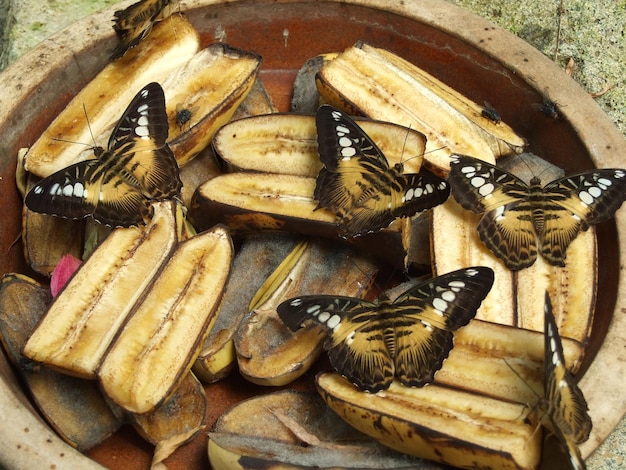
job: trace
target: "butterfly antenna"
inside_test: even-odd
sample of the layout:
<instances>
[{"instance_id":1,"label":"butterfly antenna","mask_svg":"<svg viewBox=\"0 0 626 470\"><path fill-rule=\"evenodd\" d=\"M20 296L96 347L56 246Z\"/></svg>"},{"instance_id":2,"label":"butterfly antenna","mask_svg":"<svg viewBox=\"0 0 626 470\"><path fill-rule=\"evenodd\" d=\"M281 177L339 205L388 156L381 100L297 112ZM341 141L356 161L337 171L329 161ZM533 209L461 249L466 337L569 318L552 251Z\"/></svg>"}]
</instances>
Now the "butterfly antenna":
<instances>
[{"instance_id":1,"label":"butterfly antenna","mask_svg":"<svg viewBox=\"0 0 626 470\"><path fill-rule=\"evenodd\" d=\"M416 155L407 159L404 163L409 161L413 159L423 157L431 153L433 153L446 148L448 146L444 146L434 149L432 149L426 152L421 153L423 154Z\"/></svg>"}]
</instances>

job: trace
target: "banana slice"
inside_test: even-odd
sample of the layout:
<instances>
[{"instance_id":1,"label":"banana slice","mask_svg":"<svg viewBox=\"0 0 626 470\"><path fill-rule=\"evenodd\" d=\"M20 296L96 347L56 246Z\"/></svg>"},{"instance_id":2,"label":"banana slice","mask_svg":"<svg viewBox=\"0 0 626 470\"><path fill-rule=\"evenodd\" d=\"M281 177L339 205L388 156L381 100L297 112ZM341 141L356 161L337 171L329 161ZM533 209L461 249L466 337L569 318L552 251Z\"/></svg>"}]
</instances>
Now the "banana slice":
<instances>
[{"instance_id":1,"label":"banana slice","mask_svg":"<svg viewBox=\"0 0 626 470\"><path fill-rule=\"evenodd\" d=\"M169 75L163 82L169 125L169 136L168 143L181 167L209 144L216 130L229 121L254 84L262 61L259 55L229 46L223 43L213 43L198 53L182 66ZM181 120L181 113L190 113L184 115L187 119Z\"/></svg>"},{"instance_id":2,"label":"banana slice","mask_svg":"<svg viewBox=\"0 0 626 470\"><path fill-rule=\"evenodd\" d=\"M433 384L418 389L404 387L394 382L384 393L370 394L359 391L351 384L337 373L323 373L316 377L317 387L323 399L341 418L360 431L374 438L383 444L401 452L462 468L533 469L537 467L541 453L541 433L537 431L537 423L526 423L523 418L527 411L523 406Z\"/></svg>"},{"instance_id":3,"label":"banana slice","mask_svg":"<svg viewBox=\"0 0 626 470\"><path fill-rule=\"evenodd\" d=\"M217 227L180 243L141 302L135 307L129 319L107 352L98 370L98 378L104 393L122 408L132 413L139 414L150 412L170 397L189 372L212 325L230 271L233 247L229 234L224 227Z\"/></svg>"},{"instance_id":4,"label":"banana slice","mask_svg":"<svg viewBox=\"0 0 626 470\"><path fill-rule=\"evenodd\" d=\"M313 197L316 178L279 174L248 172L239 172L220 175L200 186L192 198L190 217L197 228L201 230L221 222L228 226L235 237L262 231L288 232L327 238L340 239L339 230L334 213L321 209L316 211L317 202ZM384 262L405 269L406 248L402 245L401 220L395 220L389 227L378 232L350 239L349 243L358 248L364 250Z\"/></svg>"},{"instance_id":5,"label":"banana slice","mask_svg":"<svg viewBox=\"0 0 626 470\"><path fill-rule=\"evenodd\" d=\"M82 265L55 300L38 326L24 346L23 354L36 362L40 362L70 374L85 378L95 378L95 372L112 340L135 304L142 296L178 241L173 203L163 202L155 205L154 218L144 227L119 228L113 231Z\"/></svg>"},{"instance_id":6,"label":"banana slice","mask_svg":"<svg viewBox=\"0 0 626 470\"><path fill-rule=\"evenodd\" d=\"M317 177L322 166L317 149L317 133L314 115L275 113L266 115L255 116L230 122L223 127L215 134L213 145L218 155L229 164L230 168L239 170L286 174L300 176ZM362 119L355 120L378 146L386 157L390 166L403 162L405 173L416 173L420 170L426 143L425 136L413 129L386 122Z\"/></svg>"},{"instance_id":7,"label":"banana slice","mask_svg":"<svg viewBox=\"0 0 626 470\"><path fill-rule=\"evenodd\" d=\"M446 175L449 168L449 157L452 153L459 152L485 159L493 163L498 155L521 150L526 142L503 122L496 124L480 116L482 108L414 65L391 53L359 42L323 65L317 76L318 91L325 101L355 113L360 112L372 118L393 122L416 129L428 137L425 159L430 168L437 173Z\"/></svg>"},{"instance_id":8,"label":"banana slice","mask_svg":"<svg viewBox=\"0 0 626 470\"><path fill-rule=\"evenodd\" d=\"M109 64L88 84L81 90L55 119L45 132L31 147L25 157L24 165L26 170L40 177L45 177L83 159L93 158L93 153L90 149L85 152L85 144L90 145L96 137L95 145L106 147L108 136L105 132L120 116L137 91L147 83L162 80L174 69L182 65L196 53L199 47L199 37L192 25L182 15L174 15L168 21L157 24L149 36L122 58Z\"/></svg>"}]
</instances>

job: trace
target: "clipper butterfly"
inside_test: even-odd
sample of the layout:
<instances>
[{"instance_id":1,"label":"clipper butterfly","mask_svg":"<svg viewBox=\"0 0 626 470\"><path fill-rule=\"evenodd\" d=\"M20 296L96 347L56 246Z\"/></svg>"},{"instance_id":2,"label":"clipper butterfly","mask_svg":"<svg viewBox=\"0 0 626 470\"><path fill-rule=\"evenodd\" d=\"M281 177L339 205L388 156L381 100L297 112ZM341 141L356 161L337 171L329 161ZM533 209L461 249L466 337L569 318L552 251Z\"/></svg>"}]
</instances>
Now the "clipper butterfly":
<instances>
[{"instance_id":1,"label":"clipper butterfly","mask_svg":"<svg viewBox=\"0 0 626 470\"><path fill-rule=\"evenodd\" d=\"M119 10L114 13L114 23L113 27L117 34L119 43L110 57L112 61L122 57L129 49L138 45L144 37L148 35L155 23L164 19L171 15L178 4L180 0L142 0L122 10Z\"/></svg>"},{"instance_id":2,"label":"clipper butterfly","mask_svg":"<svg viewBox=\"0 0 626 470\"><path fill-rule=\"evenodd\" d=\"M442 203L448 198L450 190L446 181L424 169L416 174L404 174L402 163L390 167L383 153L371 139L350 117L340 110L328 105L323 105L318 110L316 117L318 137L318 150L321 160L324 165L317 178L314 196L318 201L318 208L325 208L337 214L341 224L341 230L346 237L357 236L382 229L391 223L395 218L409 216Z\"/></svg>"},{"instance_id":3,"label":"clipper butterfly","mask_svg":"<svg viewBox=\"0 0 626 470\"><path fill-rule=\"evenodd\" d=\"M375 392L388 388L396 376L406 386L420 387L431 382L453 346L453 332L469 322L490 290L494 279L494 272L488 267L470 267L439 276L409 289L393 301L383 296L376 303L352 297L315 295L296 297L281 303L277 309L279 317L293 332L310 321L324 325L331 332L325 344L332 366L361 390Z\"/></svg>"},{"instance_id":4,"label":"clipper butterfly","mask_svg":"<svg viewBox=\"0 0 626 470\"><path fill-rule=\"evenodd\" d=\"M626 198L626 169L596 169L560 178L542 186L540 180L535 177L527 184L517 177L495 166L469 156L453 155L451 159L451 168L448 179L453 196L462 207L482 215L477 228L480 237L484 244L512 270L519 270L530 266L535 262L538 251L551 265L564 266L567 248L580 232L588 229L592 225L610 219Z\"/></svg>"},{"instance_id":5,"label":"clipper butterfly","mask_svg":"<svg viewBox=\"0 0 626 470\"><path fill-rule=\"evenodd\" d=\"M545 298L545 369L544 398L539 400L535 408L535 412L543 425L557 437L567 450L572 469L584 469L585 465L577 445L588 440L592 425L592 421L587 412L587 404L582 392L567 369L565 363L562 344L552 310L551 299L546 291Z\"/></svg>"},{"instance_id":6,"label":"clipper butterfly","mask_svg":"<svg viewBox=\"0 0 626 470\"><path fill-rule=\"evenodd\" d=\"M136 95L113 130L108 143L108 151L98 146L93 150L97 158L76 163L47 177L35 185L26 196L25 203L31 211L72 219L79 219L91 216L100 223L112 226L129 226L141 224L151 216L151 202L179 197L182 185L176 160L166 141L168 136L168 124L163 90L158 83L150 83Z\"/></svg>"}]
</instances>

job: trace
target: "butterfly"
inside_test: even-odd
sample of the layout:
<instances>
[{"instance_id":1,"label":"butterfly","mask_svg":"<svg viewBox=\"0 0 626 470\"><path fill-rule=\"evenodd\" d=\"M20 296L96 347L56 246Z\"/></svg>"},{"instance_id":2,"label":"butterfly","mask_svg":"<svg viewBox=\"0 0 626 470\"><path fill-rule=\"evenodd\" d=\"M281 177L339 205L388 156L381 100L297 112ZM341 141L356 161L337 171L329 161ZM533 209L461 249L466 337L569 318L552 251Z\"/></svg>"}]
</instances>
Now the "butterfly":
<instances>
[{"instance_id":1,"label":"butterfly","mask_svg":"<svg viewBox=\"0 0 626 470\"><path fill-rule=\"evenodd\" d=\"M97 158L76 163L45 178L35 185L26 196L25 203L31 211L72 219L79 219L91 216L102 224L126 227L143 223L152 213L151 205L153 201L170 199L179 197L182 185L176 160L166 141L168 136L168 124L163 90L158 83L149 83L136 95L113 130L108 143L108 151L98 146L93 150Z\"/></svg>"},{"instance_id":2,"label":"butterfly","mask_svg":"<svg viewBox=\"0 0 626 470\"><path fill-rule=\"evenodd\" d=\"M328 105L323 105L317 110L316 121L318 137L318 150L323 166L317 178L314 196L318 202L317 209L325 208L335 213L340 219L342 235L346 237L357 236L382 229L391 223L395 218L409 216L442 203L449 197L450 189L446 181L424 169L416 174L403 174L403 165L399 163L390 167L384 155L371 139L350 117L340 110Z\"/></svg>"},{"instance_id":3,"label":"butterfly","mask_svg":"<svg viewBox=\"0 0 626 470\"><path fill-rule=\"evenodd\" d=\"M587 404L581 390L576 384L572 375L566 368L561 340L552 310L551 300L549 295L546 291L544 312L545 320L544 328L545 332L545 367L544 398L540 399L534 409L541 423L558 438L561 443L566 447L572 469L584 469L585 465L577 445L588 440L592 425L592 421L587 412Z\"/></svg>"},{"instance_id":4,"label":"butterfly","mask_svg":"<svg viewBox=\"0 0 626 470\"><path fill-rule=\"evenodd\" d=\"M155 23L164 19L171 15L178 4L180 0L142 0L122 10L119 10L114 13L114 23L113 27L117 34L119 41L118 45L113 52L111 56L112 61L122 57L131 48L137 46L144 37L148 35Z\"/></svg>"},{"instance_id":5,"label":"butterfly","mask_svg":"<svg viewBox=\"0 0 626 470\"><path fill-rule=\"evenodd\" d=\"M448 179L453 196L462 207L482 215L477 228L481 241L512 270L519 270L534 264L538 250L551 265L564 266L567 248L580 232L588 229L592 225L610 219L626 198L626 169L600 169L587 171L555 180L542 187L539 179L535 177L527 184L515 176L495 166L469 156L453 155L451 159L451 168Z\"/></svg>"},{"instance_id":6,"label":"butterfly","mask_svg":"<svg viewBox=\"0 0 626 470\"><path fill-rule=\"evenodd\" d=\"M352 297L319 295L301 296L284 301L277 308L278 316L293 332L311 320L324 326L331 332L325 344L331 364L340 373L363 391L375 392L388 388L396 376L406 386L421 387L431 382L453 346L453 332L466 324L474 317L479 306L492 287L495 273L488 267L470 267L439 276L409 289L394 300L382 297L376 303Z\"/></svg>"}]
</instances>

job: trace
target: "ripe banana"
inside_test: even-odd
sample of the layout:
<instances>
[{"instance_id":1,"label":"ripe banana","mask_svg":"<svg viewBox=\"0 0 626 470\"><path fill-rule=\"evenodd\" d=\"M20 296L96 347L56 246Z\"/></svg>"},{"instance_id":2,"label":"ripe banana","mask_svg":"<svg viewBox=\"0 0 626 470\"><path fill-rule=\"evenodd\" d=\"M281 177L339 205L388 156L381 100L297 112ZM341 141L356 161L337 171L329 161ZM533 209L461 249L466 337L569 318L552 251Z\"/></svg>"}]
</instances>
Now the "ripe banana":
<instances>
[{"instance_id":1,"label":"ripe banana","mask_svg":"<svg viewBox=\"0 0 626 470\"><path fill-rule=\"evenodd\" d=\"M193 56L190 60L170 74L163 82L169 125L169 137L168 142L179 164L183 165L209 144L215 132L231 118L254 84L261 64L261 56L220 43L213 43ZM180 120L181 112L187 112L186 119Z\"/></svg>"},{"instance_id":2,"label":"ripe banana","mask_svg":"<svg viewBox=\"0 0 626 470\"><path fill-rule=\"evenodd\" d=\"M231 169L312 177L317 177L322 165L317 152L317 134L314 116L308 115L274 113L232 121L220 129L215 135L213 144L218 156L225 160ZM378 146L386 157L390 166L402 162L406 173L417 173L420 169L426 144L425 136L415 130L394 124L366 119L355 120Z\"/></svg>"},{"instance_id":3,"label":"ripe banana","mask_svg":"<svg viewBox=\"0 0 626 470\"><path fill-rule=\"evenodd\" d=\"M135 306L127 322L117 335L98 368L97 374L103 391L119 406L132 413L140 414L152 411L169 397L189 372L214 321L216 309L221 300L223 290L229 276L233 247L229 234L223 226L216 228L193 237L179 244L140 303Z\"/></svg>"},{"instance_id":4,"label":"ripe banana","mask_svg":"<svg viewBox=\"0 0 626 470\"><path fill-rule=\"evenodd\" d=\"M493 163L498 156L520 150L526 142L503 122L496 124L481 116L482 108L416 66L389 52L359 42L323 65L317 76L317 85L321 96L327 102L347 109L354 114L360 112L372 118L393 122L416 129L428 137L425 159L430 169L439 174L448 174L450 153L462 153L485 159Z\"/></svg>"},{"instance_id":5,"label":"ripe banana","mask_svg":"<svg viewBox=\"0 0 626 470\"><path fill-rule=\"evenodd\" d=\"M81 90L55 119L45 132L30 148L25 157L24 165L26 170L40 177L45 177L83 159L93 158L93 153L90 149L85 152L85 144L92 144L94 137L99 140L94 145L105 146L104 138L106 129L112 126L112 122L117 120L133 97L136 92L148 82L162 80L173 70L191 58L199 49L199 37L192 25L180 15L173 15L168 21L157 24L149 36L122 58L109 64L88 84Z\"/></svg>"},{"instance_id":6,"label":"ripe banana","mask_svg":"<svg viewBox=\"0 0 626 470\"><path fill-rule=\"evenodd\" d=\"M24 346L23 354L27 357L73 375L86 378L95 378L95 372L117 331L125 321L135 303L139 301L177 242L173 203L163 202L155 205L154 217L145 227L116 228L84 263L57 297L38 326Z\"/></svg>"},{"instance_id":7,"label":"ripe banana","mask_svg":"<svg viewBox=\"0 0 626 470\"><path fill-rule=\"evenodd\" d=\"M533 469L537 467L541 453L541 436L536 423L526 423L523 418L527 411L524 406L433 384L420 388L408 388L394 382L387 391L374 394L360 392L351 384L337 373L323 373L316 377L318 391L324 400L338 415L352 426L395 450L416 456L462 468Z\"/></svg>"},{"instance_id":8,"label":"ripe banana","mask_svg":"<svg viewBox=\"0 0 626 470\"><path fill-rule=\"evenodd\" d=\"M595 231L593 227L579 234L569 247L566 266L562 268L549 265L541 257L530 267L518 272L512 272L486 248L479 238L476 228L480 216L463 209L451 198L443 204L434 208L431 213L431 246L434 271L439 274L452 271L465 266L476 265L488 266L495 271L495 280L492 289L478 311L476 318L543 332L543 297L546 289L555 300L553 309L561 335L578 341L584 344L589 340L595 305L595 297L598 268Z\"/></svg>"}]
</instances>

